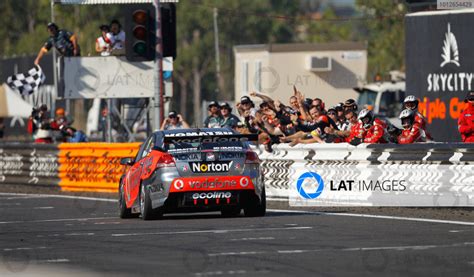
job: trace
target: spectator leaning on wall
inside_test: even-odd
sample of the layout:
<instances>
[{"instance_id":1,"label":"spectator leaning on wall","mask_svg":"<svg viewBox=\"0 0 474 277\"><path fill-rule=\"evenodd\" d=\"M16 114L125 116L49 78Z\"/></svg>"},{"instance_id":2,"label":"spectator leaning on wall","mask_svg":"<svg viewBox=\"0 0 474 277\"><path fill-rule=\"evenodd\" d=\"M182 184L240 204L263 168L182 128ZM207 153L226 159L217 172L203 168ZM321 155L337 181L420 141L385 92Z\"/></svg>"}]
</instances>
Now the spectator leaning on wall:
<instances>
[{"instance_id":1,"label":"spectator leaning on wall","mask_svg":"<svg viewBox=\"0 0 474 277\"><path fill-rule=\"evenodd\" d=\"M458 120L458 128L460 133L462 137L462 141L468 143L474 143L474 91L470 91L466 97L465 102L467 103L467 107L466 108L462 113L459 119Z\"/></svg>"},{"instance_id":2,"label":"spectator leaning on wall","mask_svg":"<svg viewBox=\"0 0 474 277\"><path fill-rule=\"evenodd\" d=\"M402 133L398 137L398 144L409 144L417 142L426 142L426 135L424 131L421 127L415 120L416 116L414 111L410 109L404 109L400 114L399 118L400 118L403 129Z\"/></svg>"}]
</instances>

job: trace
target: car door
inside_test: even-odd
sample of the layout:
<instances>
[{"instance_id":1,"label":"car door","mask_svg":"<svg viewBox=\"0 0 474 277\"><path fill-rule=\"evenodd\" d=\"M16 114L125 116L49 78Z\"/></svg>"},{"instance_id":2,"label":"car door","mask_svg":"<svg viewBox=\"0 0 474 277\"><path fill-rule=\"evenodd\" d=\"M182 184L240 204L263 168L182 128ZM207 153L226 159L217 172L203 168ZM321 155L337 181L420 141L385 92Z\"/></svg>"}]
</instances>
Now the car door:
<instances>
[{"instance_id":1,"label":"car door","mask_svg":"<svg viewBox=\"0 0 474 277\"><path fill-rule=\"evenodd\" d=\"M135 159L135 162L128 171L127 186L126 193L127 191L127 206L130 207L136 200L138 196L139 192L141 177L142 170L144 158L151 152L153 145L153 135L147 139L141 146L139 151Z\"/></svg>"}]
</instances>

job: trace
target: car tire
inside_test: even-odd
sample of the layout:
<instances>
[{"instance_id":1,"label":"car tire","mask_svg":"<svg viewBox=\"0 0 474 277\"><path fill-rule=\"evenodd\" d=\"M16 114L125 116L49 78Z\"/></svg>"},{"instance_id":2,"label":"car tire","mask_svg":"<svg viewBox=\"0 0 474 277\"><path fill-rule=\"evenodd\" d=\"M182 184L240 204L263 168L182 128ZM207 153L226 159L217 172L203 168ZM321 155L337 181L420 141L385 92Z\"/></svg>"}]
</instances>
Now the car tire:
<instances>
[{"instance_id":1,"label":"car tire","mask_svg":"<svg viewBox=\"0 0 474 277\"><path fill-rule=\"evenodd\" d=\"M144 185L140 185L140 210L141 216L143 220L152 220L161 217L162 213L160 209L154 209L153 210L149 190Z\"/></svg>"},{"instance_id":2,"label":"car tire","mask_svg":"<svg viewBox=\"0 0 474 277\"><path fill-rule=\"evenodd\" d=\"M120 180L119 189L119 198L118 202L119 208L119 217L123 219L137 217L136 214L132 214L131 209L126 207L125 194L123 190L123 187L122 180Z\"/></svg>"},{"instance_id":3,"label":"car tire","mask_svg":"<svg viewBox=\"0 0 474 277\"><path fill-rule=\"evenodd\" d=\"M224 217L234 217L239 216L241 212L241 208L239 207L223 207L221 211L221 215Z\"/></svg>"},{"instance_id":4,"label":"car tire","mask_svg":"<svg viewBox=\"0 0 474 277\"><path fill-rule=\"evenodd\" d=\"M244 213L246 217L261 217L265 216L266 210L266 195L265 188L263 188L260 202L258 198L253 203L249 203L249 205L245 207L244 208Z\"/></svg>"}]
</instances>

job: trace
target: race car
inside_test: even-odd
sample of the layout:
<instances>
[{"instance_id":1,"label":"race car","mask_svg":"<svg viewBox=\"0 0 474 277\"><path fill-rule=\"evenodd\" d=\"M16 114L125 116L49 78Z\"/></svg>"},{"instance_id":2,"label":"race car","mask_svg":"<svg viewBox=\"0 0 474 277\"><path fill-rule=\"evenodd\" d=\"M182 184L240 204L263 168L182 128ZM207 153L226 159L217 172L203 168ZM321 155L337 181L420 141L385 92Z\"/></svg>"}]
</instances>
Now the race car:
<instances>
[{"instance_id":1,"label":"race car","mask_svg":"<svg viewBox=\"0 0 474 277\"><path fill-rule=\"evenodd\" d=\"M258 156L250 147L250 142L257 140L257 135L244 135L227 128L204 128L202 129L185 129L161 131L154 132L141 146L135 158L128 157L121 160L121 164L129 166L120 180L119 187L119 214L121 218L127 218L140 216L145 220L160 218L165 213L215 211L220 211L223 216L238 216L243 208L245 216L264 216L266 211L266 199L263 175Z\"/></svg>"}]
</instances>

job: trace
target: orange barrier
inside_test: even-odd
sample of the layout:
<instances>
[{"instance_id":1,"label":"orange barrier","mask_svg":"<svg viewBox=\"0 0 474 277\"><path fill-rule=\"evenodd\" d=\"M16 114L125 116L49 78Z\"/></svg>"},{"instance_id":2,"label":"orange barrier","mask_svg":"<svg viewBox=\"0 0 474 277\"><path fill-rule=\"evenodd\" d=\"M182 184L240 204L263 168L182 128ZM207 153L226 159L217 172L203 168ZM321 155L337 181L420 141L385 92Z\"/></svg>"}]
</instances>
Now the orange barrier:
<instances>
[{"instance_id":1,"label":"orange barrier","mask_svg":"<svg viewBox=\"0 0 474 277\"><path fill-rule=\"evenodd\" d=\"M126 169L126 166L120 165L120 159L124 157L135 157L141 143L63 143L58 146L59 150L58 161L60 166L58 174L60 179L59 185L63 191L83 191L106 192L117 192L120 178Z\"/></svg>"}]
</instances>

